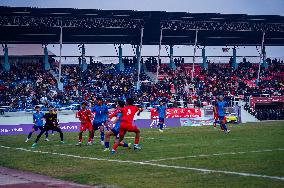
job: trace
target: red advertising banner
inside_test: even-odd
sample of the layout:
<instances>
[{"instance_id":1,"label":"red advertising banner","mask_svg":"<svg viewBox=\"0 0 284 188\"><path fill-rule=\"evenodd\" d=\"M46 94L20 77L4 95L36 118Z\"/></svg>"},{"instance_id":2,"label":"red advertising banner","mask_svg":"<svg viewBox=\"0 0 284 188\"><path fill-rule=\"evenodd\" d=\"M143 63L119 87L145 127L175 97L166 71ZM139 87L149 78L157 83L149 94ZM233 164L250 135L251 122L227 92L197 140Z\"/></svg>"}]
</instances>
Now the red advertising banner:
<instances>
[{"instance_id":1,"label":"red advertising banner","mask_svg":"<svg viewBox=\"0 0 284 188\"><path fill-rule=\"evenodd\" d=\"M201 110L197 108L171 108L166 110L166 118L190 118L201 117ZM151 119L156 119L158 118L158 114L156 109L151 109Z\"/></svg>"}]
</instances>

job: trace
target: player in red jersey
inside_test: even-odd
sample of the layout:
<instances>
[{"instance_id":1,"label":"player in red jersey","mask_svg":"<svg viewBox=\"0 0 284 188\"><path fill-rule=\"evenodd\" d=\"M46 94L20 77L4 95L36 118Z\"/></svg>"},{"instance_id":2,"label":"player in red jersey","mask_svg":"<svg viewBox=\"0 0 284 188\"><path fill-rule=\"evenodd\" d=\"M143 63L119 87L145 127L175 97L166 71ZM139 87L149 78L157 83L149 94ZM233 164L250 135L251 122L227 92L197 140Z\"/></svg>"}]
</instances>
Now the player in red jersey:
<instances>
[{"instance_id":1,"label":"player in red jersey","mask_svg":"<svg viewBox=\"0 0 284 188\"><path fill-rule=\"evenodd\" d=\"M82 135L84 131L89 130L88 145L92 145L91 139L92 139L93 128L91 120L93 117L93 115L89 109L87 109L87 103L85 102L83 102L81 106L83 106L82 107L81 111L80 109L77 115L78 116L81 123L79 135L79 140L78 144L75 145L80 146L81 146L82 142Z\"/></svg>"},{"instance_id":2,"label":"player in red jersey","mask_svg":"<svg viewBox=\"0 0 284 188\"><path fill-rule=\"evenodd\" d=\"M214 105L213 109L214 123L213 124L214 128L216 128L216 124L219 122L218 115L218 110L217 106ZM215 103L219 102L218 101L217 97Z\"/></svg>"},{"instance_id":3,"label":"player in red jersey","mask_svg":"<svg viewBox=\"0 0 284 188\"><path fill-rule=\"evenodd\" d=\"M141 148L139 145L140 134L140 130L136 127L138 126L133 125L133 120L136 113L138 112L137 116L138 115L139 115L142 110L143 112L143 108L139 108L133 105L134 104L134 100L132 98L128 98L126 101L126 106L119 111L123 114L122 115L121 122L119 132L119 139L114 145L111 153L114 154L116 151L119 144L123 140L126 133L127 132L133 132L136 134L134 144L134 150L140 150Z\"/></svg>"}]
</instances>

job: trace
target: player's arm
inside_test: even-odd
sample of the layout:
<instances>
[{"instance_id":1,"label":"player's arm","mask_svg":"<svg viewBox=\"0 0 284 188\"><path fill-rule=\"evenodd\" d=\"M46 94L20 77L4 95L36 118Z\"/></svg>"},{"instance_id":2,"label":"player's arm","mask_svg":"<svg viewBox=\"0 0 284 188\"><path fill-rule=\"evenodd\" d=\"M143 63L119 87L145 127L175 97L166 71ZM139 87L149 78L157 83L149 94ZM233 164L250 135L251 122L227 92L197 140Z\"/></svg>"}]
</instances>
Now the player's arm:
<instances>
[{"instance_id":1,"label":"player's arm","mask_svg":"<svg viewBox=\"0 0 284 188\"><path fill-rule=\"evenodd\" d=\"M33 124L35 124L35 116L33 114Z\"/></svg>"},{"instance_id":2,"label":"player's arm","mask_svg":"<svg viewBox=\"0 0 284 188\"><path fill-rule=\"evenodd\" d=\"M140 116L140 113L144 110L141 106L140 108L139 106L137 115Z\"/></svg>"},{"instance_id":3,"label":"player's arm","mask_svg":"<svg viewBox=\"0 0 284 188\"><path fill-rule=\"evenodd\" d=\"M91 121L94 117L94 114L89 110L89 118Z\"/></svg>"},{"instance_id":4,"label":"player's arm","mask_svg":"<svg viewBox=\"0 0 284 188\"><path fill-rule=\"evenodd\" d=\"M116 117L118 112L119 112L119 110L115 110L117 111L114 111L114 113L108 116L108 117L109 122L112 118Z\"/></svg>"},{"instance_id":5,"label":"player's arm","mask_svg":"<svg viewBox=\"0 0 284 188\"><path fill-rule=\"evenodd\" d=\"M113 122L113 124L116 124L120 118L121 117L117 116L116 117Z\"/></svg>"}]
</instances>

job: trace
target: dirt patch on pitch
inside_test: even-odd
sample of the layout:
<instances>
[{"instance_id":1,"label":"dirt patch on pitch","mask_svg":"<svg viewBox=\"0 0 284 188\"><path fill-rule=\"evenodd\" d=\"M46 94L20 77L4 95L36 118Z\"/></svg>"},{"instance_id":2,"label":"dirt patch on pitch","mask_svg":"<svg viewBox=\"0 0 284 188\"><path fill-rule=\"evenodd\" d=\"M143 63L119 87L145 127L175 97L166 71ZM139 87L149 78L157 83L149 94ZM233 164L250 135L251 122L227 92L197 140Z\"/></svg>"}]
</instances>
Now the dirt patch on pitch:
<instances>
[{"instance_id":1,"label":"dirt patch on pitch","mask_svg":"<svg viewBox=\"0 0 284 188\"><path fill-rule=\"evenodd\" d=\"M16 170L3 167L0 167L0 187L11 188L19 188L17 187L26 188L39 188L37 187L44 188L51 188L49 187L56 188L94 188L94 186L90 186L73 183L56 179L46 176L33 173L29 172ZM101 186L96 186L96 188L100 187Z\"/></svg>"}]
</instances>

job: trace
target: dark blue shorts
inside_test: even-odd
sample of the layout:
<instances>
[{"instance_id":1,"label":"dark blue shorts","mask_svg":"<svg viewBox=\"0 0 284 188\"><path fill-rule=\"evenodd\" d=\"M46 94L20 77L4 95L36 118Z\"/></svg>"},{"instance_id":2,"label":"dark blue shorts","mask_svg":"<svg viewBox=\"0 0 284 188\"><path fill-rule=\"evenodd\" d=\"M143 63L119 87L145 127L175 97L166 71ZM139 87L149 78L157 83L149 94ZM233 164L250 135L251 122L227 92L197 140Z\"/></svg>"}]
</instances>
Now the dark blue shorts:
<instances>
[{"instance_id":1,"label":"dark blue shorts","mask_svg":"<svg viewBox=\"0 0 284 188\"><path fill-rule=\"evenodd\" d=\"M225 116L218 116L218 117L220 121L225 120Z\"/></svg>"},{"instance_id":2,"label":"dark blue shorts","mask_svg":"<svg viewBox=\"0 0 284 188\"><path fill-rule=\"evenodd\" d=\"M119 130L117 130L113 128L111 130L114 134L117 139L119 139Z\"/></svg>"},{"instance_id":3,"label":"dark blue shorts","mask_svg":"<svg viewBox=\"0 0 284 188\"><path fill-rule=\"evenodd\" d=\"M159 117L159 121L160 123L164 123L164 118Z\"/></svg>"},{"instance_id":4,"label":"dark blue shorts","mask_svg":"<svg viewBox=\"0 0 284 188\"><path fill-rule=\"evenodd\" d=\"M97 123L93 123L93 129L95 130L99 130L99 127L104 126L103 123L104 122L95 122Z\"/></svg>"},{"instance_id":5,"label":"dark blue shorts","mask_svg":"<svg viewBox=\"0 0 284 188\"><path fill-rule=\"evenodd\" d=\"M43 126L38 126L34 125L33 128L35 131L42 130L43 130Z\"/></svg>"}]
</instances>

